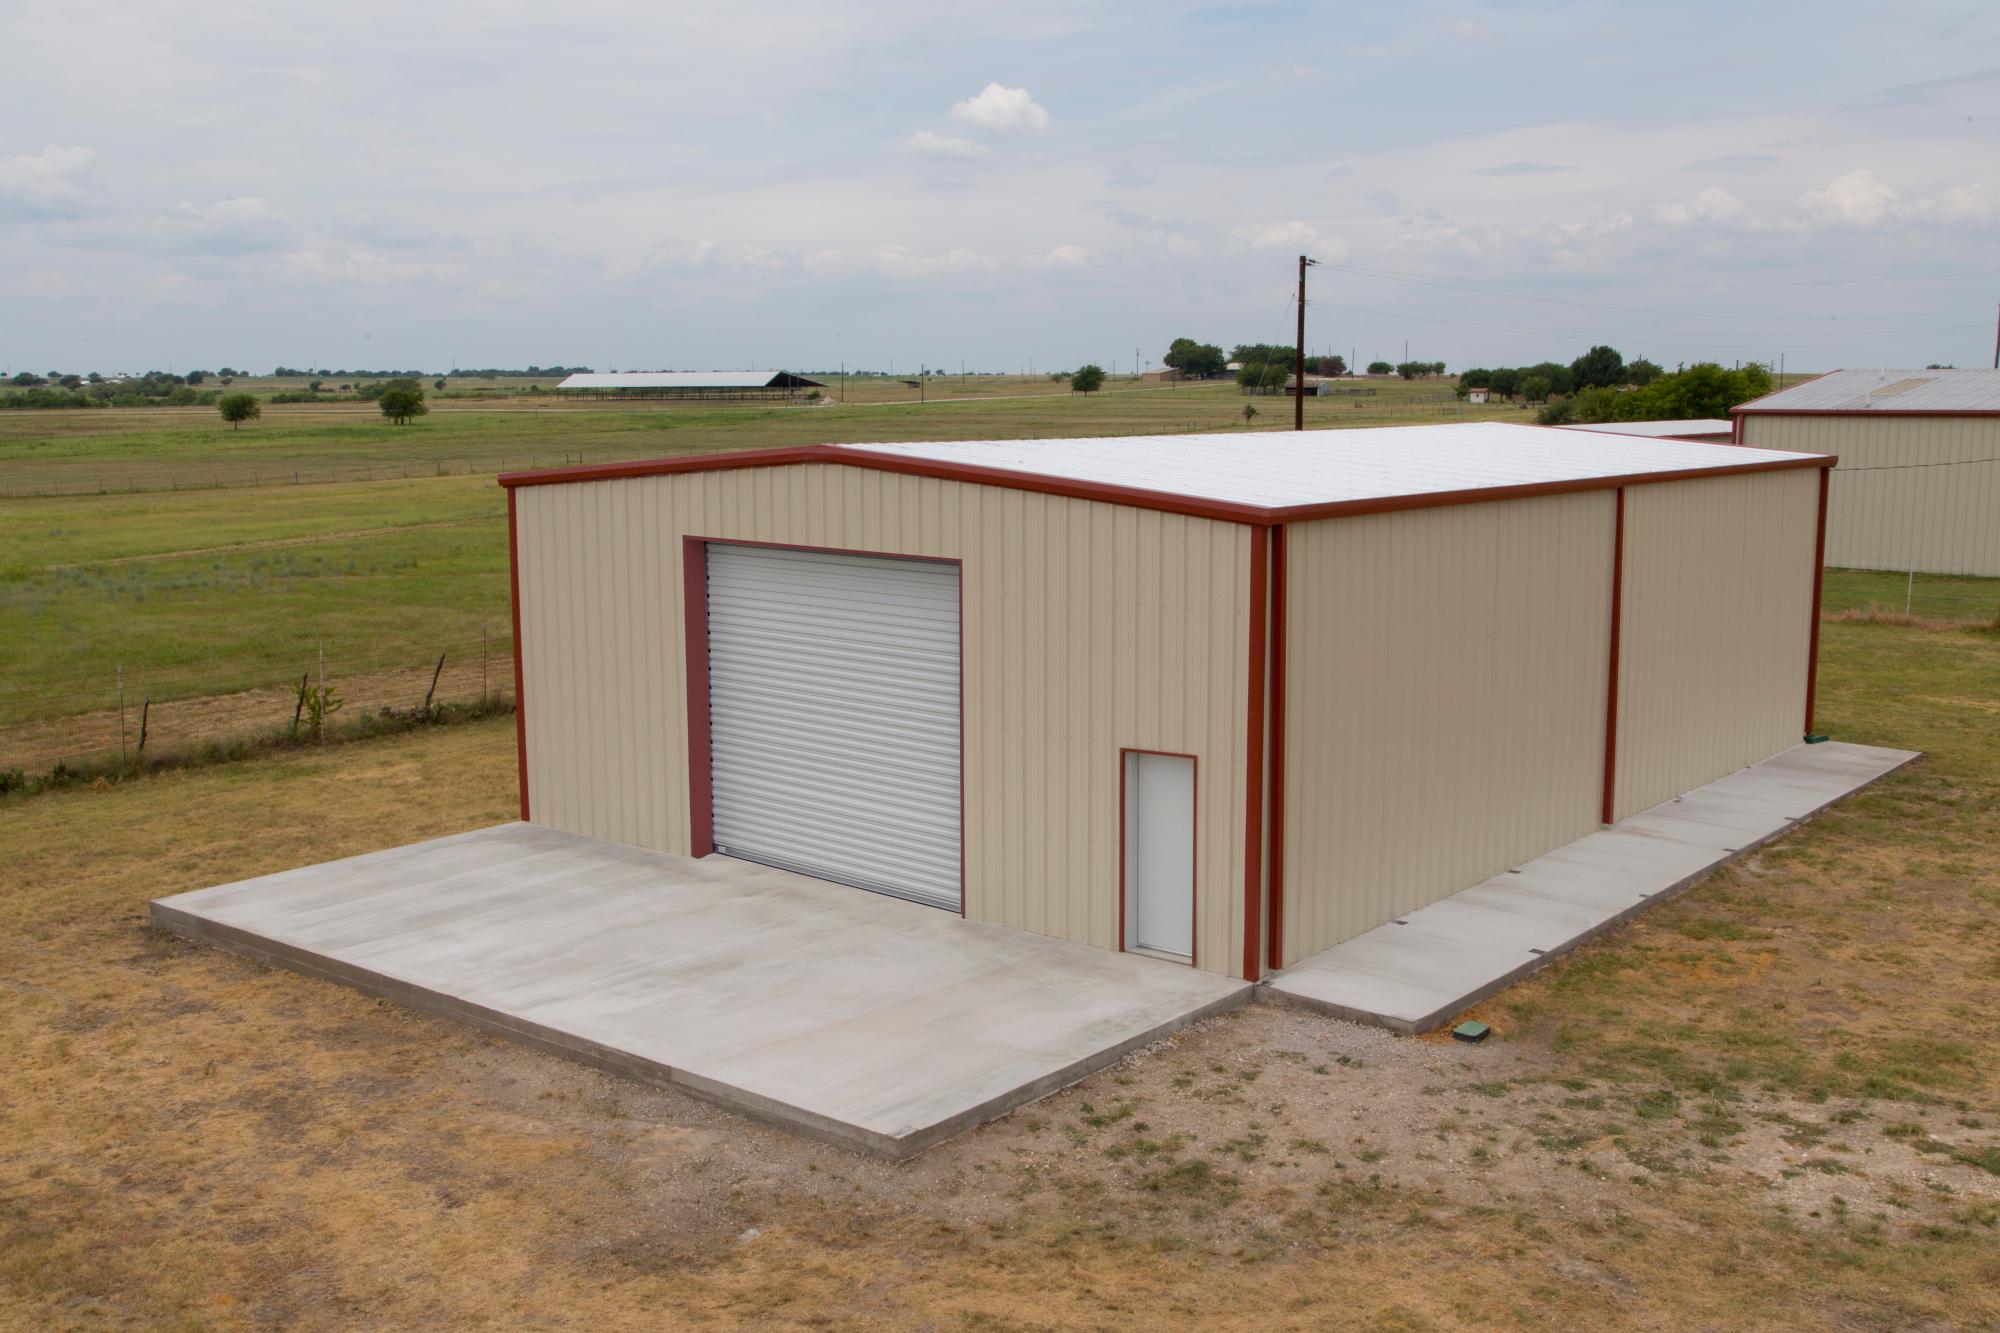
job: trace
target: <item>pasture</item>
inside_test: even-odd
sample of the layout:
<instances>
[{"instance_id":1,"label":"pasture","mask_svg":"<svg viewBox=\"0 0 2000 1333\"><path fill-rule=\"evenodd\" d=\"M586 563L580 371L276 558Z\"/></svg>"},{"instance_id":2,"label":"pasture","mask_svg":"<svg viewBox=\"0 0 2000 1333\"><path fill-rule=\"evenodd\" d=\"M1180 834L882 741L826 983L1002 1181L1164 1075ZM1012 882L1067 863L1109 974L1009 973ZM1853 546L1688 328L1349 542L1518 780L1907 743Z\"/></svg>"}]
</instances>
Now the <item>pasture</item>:
<instances>
[{"instance_id":1,"label":"pasture","mask_svg":"<svg viewBox=\"0 0 2000 1333\"><path fill-rule=\"evenodd\" d=\"M445 396L415 425L394 427L369 403L274 405L240 431L224 426L211 408L0 411L0 770L44 771L56 762L103 761L120 753L119 688L124 684L126 745L136 741L137 710L151 699L152 746L275 730L291 719L290 686L322 664L354 713L418 704L440 653L447 657L438 697L462 701L512 690L503 497L492 476L514 468L825 442L1181 432L1244 428L1243 405L1256 406L1255 429L1289 427L1290 399L1244 396L1231 384L1160 386L1118 380L1097 395L1074 395L1042 376L933 379L922 400L898 381L850 380L848 403L543 402L518 391L499 403ZM1521 407L1469 408L1454 400L1447 381L1362 383L1372 394L1307 400L1309 427L1522 417Z\"/></svg>"},{"instance_id":2,"label":"pasture","mask_svg":"<svg viewBox=\"0 0 2000 1333\"><path fill-rule=\"evenodd\" d=\"M515 742L506 719L5 802L0 880L0 1060L10 1072L0 1127L0 1324L29 1327L656 1326L666 1310L682 1325L1034 1329L1064 1326L1778 1328L1987 1328L2000 1319L2000 1014L2000 736L1991 723L2000 638L1985 632L1839 620L1825 626L1821 720L1840 739L1923 748L1928 758L1480 1007L1499 1035L1480 1046L1397 1037L1259 1003L1222 1017L900 1167L861 1159L439 1020L153 932L142 910L152 896L509 819Z\"/></svg>"}]
</instances>

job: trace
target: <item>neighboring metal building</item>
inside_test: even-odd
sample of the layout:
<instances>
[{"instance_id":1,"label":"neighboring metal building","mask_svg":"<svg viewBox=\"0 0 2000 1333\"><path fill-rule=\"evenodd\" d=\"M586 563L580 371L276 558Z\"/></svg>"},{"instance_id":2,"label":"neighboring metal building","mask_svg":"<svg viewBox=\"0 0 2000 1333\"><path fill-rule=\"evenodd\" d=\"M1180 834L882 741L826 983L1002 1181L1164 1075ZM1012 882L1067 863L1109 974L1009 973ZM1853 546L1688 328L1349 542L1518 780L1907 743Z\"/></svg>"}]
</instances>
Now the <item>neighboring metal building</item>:
<instances>
[{"instance_id":1,"label":"neighboring metal building","mask_svg":"<svg viewBox=\"0 0 2000 1333\"><path fill-rule=\"evenodd\" d=\"M752 399L792 397L802 390L824 388L825 384L789 372L755 370L703 372L624 372L572 374L555 387L559 393L612 398L709 399Z\"/></svg>"},{"instance_id":2,"label":"neighboring metal building","mask_svg":"<svg viewBox=\"0 0 2000 1333\"><path fill-rule=\"evenodd\" d=\"M1810 725L1825 457L1491 423L1330 432L806 447L507 475L516 630L522 816L566 830L681 855L731 854L1096 947L1135 949L1250 980L1795 743Z\"/></svg>"},{"instance_id":3,"label":"neighboring metal building","mask_svg":"<svg viewBox=\"0 0 2000 1333\"><path fill-rule=\"evenodd\" d=\"M1840 370L1734 408L1738 442L1752 447L1819 450L1841 456L1831 489L1826 558L1830 566L2000 577L2000 369Z\"/></svg>"},{"instance_id":4,"label":"neighboring metal building","mask_svg":"<svg viewBox=\"0 0 2000 1333\"><path fill-rule=\"evenodd\" d=\"M1564 429L1653 438L1681 439L1718 443L1733 442L1734 423L1726 419L1680 419L1675 420L1587 423L1563 426Z\"/></svg>"}]
</instances>

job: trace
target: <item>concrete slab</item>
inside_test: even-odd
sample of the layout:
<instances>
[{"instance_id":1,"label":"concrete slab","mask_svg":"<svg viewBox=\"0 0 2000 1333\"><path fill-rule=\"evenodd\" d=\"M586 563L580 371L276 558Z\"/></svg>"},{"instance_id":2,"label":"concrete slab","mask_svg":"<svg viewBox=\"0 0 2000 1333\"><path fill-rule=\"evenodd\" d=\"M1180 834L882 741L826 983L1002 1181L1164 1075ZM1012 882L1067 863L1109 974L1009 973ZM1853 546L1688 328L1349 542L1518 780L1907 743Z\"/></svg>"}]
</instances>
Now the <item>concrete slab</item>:
<instances>
[{"instance_id":1,"label":"concrete slab","mask_svg":"<svg viewBox=\"0 0 2000 1333\"><path fill-rule=\"evenodd\" d=\"M1248 984L1173 964L966 921L939 910L722 857L688 860L516 823L160 899L150 906L156 925L280 967L346 984L646 1081L665 1084L845 1146L898 1159L1049 1093L1187 1024L1250 999Z\"/></svg>"},{"instance_id":2,"label":"concrete slab","mask_svg":"<svg viewBox=\"0 0 2000 1333\"><path fill-rule=\"evenodd\" d=\"M1915 752L1829 742L1798 746L1683 795L1304 960L1269 979L1261 994L1407 1033L1426 1031L1504 988L1593 936L1698 882L1718 868L1781 835L1822 808L1920 757Z\"/></svg>"}]
</instances>

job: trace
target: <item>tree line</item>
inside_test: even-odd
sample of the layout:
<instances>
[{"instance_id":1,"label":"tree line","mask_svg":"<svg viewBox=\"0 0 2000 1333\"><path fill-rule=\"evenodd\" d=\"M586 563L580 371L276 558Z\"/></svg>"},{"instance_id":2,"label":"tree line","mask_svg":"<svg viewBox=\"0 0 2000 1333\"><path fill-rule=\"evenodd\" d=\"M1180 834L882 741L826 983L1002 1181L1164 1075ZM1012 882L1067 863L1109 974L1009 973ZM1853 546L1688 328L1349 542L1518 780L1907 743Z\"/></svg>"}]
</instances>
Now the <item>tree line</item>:
<instances>
[{"instance_id":1,"label":"tree line","mask_svg":"<svg viewBox=\"0 0 2000 1333\"><path fill-rule=\"evenodd\" d=\"M1510 398L1519 397L1530 402L1542 402L1590 388L1643 387L1662 374L1662 367L1642 357L1628 364L1616 349L1599 344L1567 365L1547 361L1524 367L1491 369L1474 367L1460 373L1458 385L1461 395L1472 388L1485 388Z\"/></svg>"}]
</instances>

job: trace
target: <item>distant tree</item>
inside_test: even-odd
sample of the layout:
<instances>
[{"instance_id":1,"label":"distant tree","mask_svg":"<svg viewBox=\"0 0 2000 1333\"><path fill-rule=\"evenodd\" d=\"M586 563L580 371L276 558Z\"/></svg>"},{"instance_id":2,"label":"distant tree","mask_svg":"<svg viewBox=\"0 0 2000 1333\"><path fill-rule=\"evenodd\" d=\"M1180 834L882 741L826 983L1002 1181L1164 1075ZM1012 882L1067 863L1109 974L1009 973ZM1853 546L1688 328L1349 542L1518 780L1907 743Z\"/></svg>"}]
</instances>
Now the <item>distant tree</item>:
<instances>
[{"instance_id":1,"label":"distant tree","mask_svg":"<svg viewBox=\"0 0 2000 1333\"><path fill-rule=\"evenodd\" d=\"M1568 366L1546 361L1521 370L1524 394L1526 377L1540 377L1548 382L1545 394L1566 395L1575 387L1574 374Z\"/></svg>"},{"instance_id":2,"label":"distant tree","mask_svg":"<svg viewBox=\"0 0 2000 1333\"><path fill-rule=\"evenodd\" d=\"M1274 362L1263 364L1259 380L1259 386L1264 393L1275 394L1282 392L1286 384L1291 380L1293 372L1290 366Z\"/></svg>"},{"instance_id":3,"label":"distant tree","mask_svg":"<svg viewBox=\"0 0 2000 1333\"><path fill-rule=\"evenodd\" d=\"M446 386L446 378L440 377L434 381L434 388L438 391L443 391Z\"/></svg>"},{"instance_id":4,"label":"distant tree","mask_svg":"<svg viewBox=\"0 0 2000 1333\"><path fill-rule=\"evenodd\" d=\"M92 371L86 377L87 382L93 385L98 385L104 383L104 378L100 372Z\"/></svg>"},{"instance_id":5,"label":"distant tree","mask_svg":"<svg viewBox=\"0 0 2000 1333\"><path fill-rule=\"evenodd\" d=\"M217 373L219 377L228 378L233 378L239 373L229 366L224 366L219 369Z\"/></svg>"},{"instance_id":6,"label":"distant tree","mask_svg":"<svg viewBox=\"0 0 2000 1333\"><path fill-rule=\"evenodd\" d=\"M1664 373L1662 367L1648 359L1638 358L1627 364L1625 370L1626 382L1637 387L1644 387Z\"/></svg>"},{"instance_id":7,"label":"distant tree","mask_svg":"<svg viewBox=\"0 0 2000 1333\"><path fill-rule=\"evenodd\" d=\"M1308 369L1311 373L1327 377L1344 376L1349 372L1345 359L1337 354L1308 358Z\"/></svg>"},{"instance_id":8,"label":"distant tree","mask_svg":"<svg viewBox=\"0 0 2000 1333\"><path fill-rule=\"evenodd\" d=\"M1106 377L1104 370L1094 363L1087 363L1074 372L1070 381L1072 393L1094 393L1102 387Z\"/></svg>"},{"instance_id":9,"label":"distant tree","mask_svg":"<svg viewBox=\"0 0 2000 1333\"><path fill-rule=\"evenodd\" d=\"M1366 374L1373 376L1388 375L1396 372L1396 366L1384 360L1375 360L1368 365Z\"/></svg>"},{"instance_id":10,"label":"distant tree","mask_svg":"<svg viewBox=\"0 0 2000 1333\"><path fill-rule=\"evenodd\" d=\"M1246 402L1243 407L1242 414L1246 426L1250 424L1258 414L1258 410L1254 403Z\"/></svg>"},{"instance_id":11,"label":"distant tree","mask_svg":"<svg viewBox=\"0 0 2000 1333\"><path fill-rule=\"evenodd\" d=\"M1571 363L1572 387L1577 390L1617 385L1626 382L1626 368L1622 355L1614 348L1607 345L1596 345Z\"/></svg>"},{"instance_id":12,"label":"distant tree","mask_svg":"<svg viewBox=\"0 0 2000 1333\"><path fill-rule=\"evenodd\" d=\"M81 376L74 374L68 374L63 376L59 382L64 388L78 389L84 382Z\"/></svg>"},{"instance_id":13,"label":"distant tree","mask_svg":"<svg viewBox=\"0 0 2000 1333\"><path fill-rule=\"evenodd\" d=\"M1696 363L1678 372L1660 376L1643 389L1621 396L1619 419L1650 420L1725 418L1733 407L1772 391L1773 378L1762 365L1750 364L1732 370L1715 363Z\"/></svg>"},{"instance_id":14,"label":"distant tree","mask_svg":"<svg viewBox=\"0 0 2000 1333\"><path fill-rule=\"evenodd\" d=\"M1172 343L1163 359L1163 364L1188 378L1204 378L1223 373L1227 359L1219 346L1199 343L1189 338L1177 338Z\"/></svg>"},{"instance_id":15,"label":"distant tree","mask_svg":"<svg viewBox=\"0 0 2000 1333\"><path fill-rule=\"evenodd\" d=\"M204 382L207 376L207 372L199 370L194 370L187 373L185 378L185 382L190 385L199 385Z\"/></svg>"},{"instance_id":16,"label":"distant tree","mask_svg":"<svg viewBox=\"0 0 2000 1333\"><path fill-rule=\"evenodd\" d=\"M1244 364L1279 364L1289 368L1295 364L1296 349L1289 345L1255 344L1236 345L1229 359Z\"/></svg>"},{"instance_id":17,"label":"distant tree","mask_svg":"<svg viewBox=\"0 0 2000 1333\"><path fill-rule=\"evenodd\" d=\"M1238 386L1246 390L1255 390L1262 386L1263 363L1244 363L1235 374Z\"/></svg>"},{"instance_id":18,"label":"distant tree","mask_svg":"<svg viewBox=\"0 0 2000 1333\"><path fill-rule=\"evenodd\" d=\"M16 374L9 379L10 384L17 387L33 387L43 383L42 378L30 372L23 371Z\"/></svg>"},{"instance_id":19,"label":"distant tree","mask_svg":"<svg viewBox=\"0 0 2000 1333\"><path fill-rule=\"evenodd\" d=\"M429 410L421 389L413 385L392 381L392 387L385 388L376 399L383 415L398 425L406 424L415 417L426 414Z\"/></svg>"},{"instance_id":20,"label":"distant tree","mask_svg":"<svg viewBox=\"0 0 2000 1333\"><path fill-rule=\"evenodd\" d=\"M261 404L255 396L248 393L233 393L222 396L216 404L220 417L232 425L232 429L240 430L240 426L244 421L258 419L261 415Z\"/></svg>"},{"instance_id":21,"label":"distant tree","mask_svg":"<svg viewBox=\"0 0 2000 1333\"><path fill-rule=\"evenodd\" d=\"M1521 393L1528 402L1545 402L1552 391L1551 382L1546 375L1537 373L1525 376L1521 383Z\"/></svg>"},{"instance_id":22,"label":"distant tree","mask_svg":"<svg viewBox=\"0 0 2000 1333\"><path fill-rule=\"evenodd\" d=\"M323 379L315 378L310 380L307 386L309 392L316 393L320 392L324 383Z\"/></svg>"}]
</instances>

